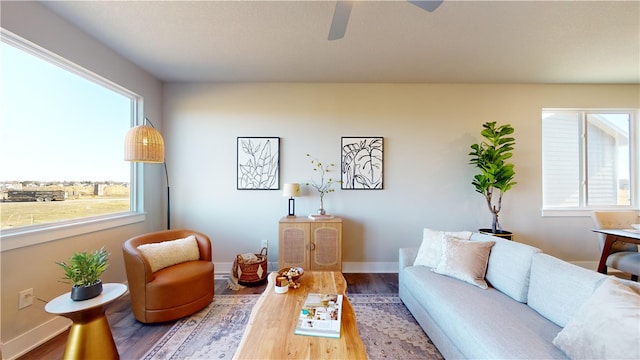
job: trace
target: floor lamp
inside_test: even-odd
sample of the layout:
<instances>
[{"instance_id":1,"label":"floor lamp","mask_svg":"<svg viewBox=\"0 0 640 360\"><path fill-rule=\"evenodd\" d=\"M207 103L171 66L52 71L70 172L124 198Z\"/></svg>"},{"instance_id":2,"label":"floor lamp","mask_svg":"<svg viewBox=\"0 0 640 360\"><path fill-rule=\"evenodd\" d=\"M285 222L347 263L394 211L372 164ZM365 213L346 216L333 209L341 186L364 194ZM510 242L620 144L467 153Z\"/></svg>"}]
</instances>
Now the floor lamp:
<instances>
[{"instance_id":1,"label":"floor lamp","mask_svg":"<svg viewBox=\"0 0 640 360\"><path fill-rule=\"evenodd\" d=\"M132 162L158 163L162 163L164 167L167 184L167 229L170 229L170 190L168 173L164 155L165 153L164 141L161 134L156 130L154 125L145 117L145 124L131 128L125 136L124 151L124 160ZM146 125L148 122L150 126Z\"/></svg>"}]
</instances>

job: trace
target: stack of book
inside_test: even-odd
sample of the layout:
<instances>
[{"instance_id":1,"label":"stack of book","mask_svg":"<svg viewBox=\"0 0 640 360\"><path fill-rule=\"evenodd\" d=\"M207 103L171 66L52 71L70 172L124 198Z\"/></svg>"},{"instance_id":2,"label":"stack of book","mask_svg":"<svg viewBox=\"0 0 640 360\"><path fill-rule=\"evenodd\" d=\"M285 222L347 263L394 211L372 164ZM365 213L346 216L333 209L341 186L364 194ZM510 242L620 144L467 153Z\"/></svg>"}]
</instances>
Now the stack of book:
<instances>
[{"instance_id":1,"label":"stack of book","mask_svg":"<svg viewBox=\"0 0 640 360\"><path fill-rule=\"evenodd\" d=\"M340 338L342 306L343 295L337 294L329 294L309 293L302 307L294 333L299 335L316 336L335 338Z\"/></svg>"}]
</instances>

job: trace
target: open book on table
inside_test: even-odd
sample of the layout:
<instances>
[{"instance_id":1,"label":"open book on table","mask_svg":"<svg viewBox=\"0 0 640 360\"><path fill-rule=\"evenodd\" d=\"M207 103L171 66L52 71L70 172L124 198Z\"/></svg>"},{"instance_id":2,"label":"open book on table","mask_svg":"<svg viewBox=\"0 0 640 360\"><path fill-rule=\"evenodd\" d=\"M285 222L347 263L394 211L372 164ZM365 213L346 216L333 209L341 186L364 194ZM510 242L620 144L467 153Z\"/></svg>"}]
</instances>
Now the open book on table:
<instances>
[{"instance_id":1,"label":"open book on table","mask_svg":"<svg viewBox=\"0 0 640 360\"><path fill-rule=\"evenodd\" d=\"M309 293L304 303L300 312L298 322L294 331L295 334L336 338L340 338L342 307L343 295L339 294L329 294Z\"/></svg>"}]
</instances>

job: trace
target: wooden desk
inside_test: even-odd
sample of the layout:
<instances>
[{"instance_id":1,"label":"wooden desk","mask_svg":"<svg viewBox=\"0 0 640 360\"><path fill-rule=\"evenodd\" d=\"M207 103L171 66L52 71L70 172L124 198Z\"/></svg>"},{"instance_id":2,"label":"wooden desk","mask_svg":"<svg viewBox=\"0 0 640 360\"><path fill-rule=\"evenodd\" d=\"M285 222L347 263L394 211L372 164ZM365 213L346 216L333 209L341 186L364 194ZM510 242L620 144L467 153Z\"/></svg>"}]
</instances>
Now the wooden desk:
<instances>
[{"instance_id":1,"label":"wooden desk","mask_svg":"<svg viewBox=\"0 0 640 360\"><path fill-rule=\"evenodd\" d=\"M253 309L248 324L236 353L234 359L367 359L365 347L358 333L354 309L345 295L343 299L343 306L341 335L339 339L298 335L293 334L302 305L309 292L345 294L346 290L346 281L340 272L318 272L308 271L299 280L301 286L297 289L289 289L288 293L278 294L274 292L275 271L268 276L268 285Z\"/></svg>"},{"instance_id":2,"label":"wooden desk","mask_svg":"<svg viewBox=\"0 0 640 360\"><path fill-rule=\"evenodd\" d=\"M627 243L632 243L640 245L640 231L635 230L631 229L627 230L617 229L593 229L594 233L595 232L601 233L606 235L605 242L599 262L597 271L606 274L606 260L610 253L612 246L614 242L619 241Z\"/></svg>"},{"instance_id":3,"label":"wooden desk","mask_svg":"<svg viewBox=\"0 0 640 360\"><path fill-rule=\"evenodd\" d=\"M82 301L75 301L70 298L70 292L59 296L46 304L45 311L66 317L73 321L63 356L63 359L119 359L119 355L105 314L106 306L117 299L127 291L127 285L116 283L110 284L103 284L103 294L91 299Z\"/></svg>"}]
</instances>

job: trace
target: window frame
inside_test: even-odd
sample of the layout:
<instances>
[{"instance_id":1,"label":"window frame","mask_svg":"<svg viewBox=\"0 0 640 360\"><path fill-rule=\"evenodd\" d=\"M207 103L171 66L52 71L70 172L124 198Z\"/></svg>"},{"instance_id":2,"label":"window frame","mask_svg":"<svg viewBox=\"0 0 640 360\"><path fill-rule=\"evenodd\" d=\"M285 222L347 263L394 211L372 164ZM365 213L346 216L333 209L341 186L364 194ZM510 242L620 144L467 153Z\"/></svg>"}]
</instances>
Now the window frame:
<instances>
[{"instance_id":1,"label":"window frame","mask_svg":"<svg viewBox=\"0 0 640 360\"><path fill-rule=\"evenodd\" d=\"M542 217L549 216L568 216L572 217L577 216L590 216L594 211L599 210L603 211L610 210L632 210L640 213L640 178L639 174L640 168L640 144L638 144L640 137L640 126L638 122L640 118L640 109L626 108L542 108L541 115L545 112L561 111L566 112L580 112L585 116L589 114L605 113L610 114L629 114L630 118L629 139L629 162L630 205L586 206L584 204L577 207L544 207L544 202L542 202L541 213ZM580 143L580 152L579 157L581 162L580 166L581 196L585 189L585 176L587 172L586 165L586 136L584 131L581 131L579 143ZM542 187L541 196L544 197L544 162L542 161L541 175ZM541 158L544 159L544 146L541 149ZM544 142L543 135L543 131L541 131L541 142Z\"/></svg>"},{"instance_id":2,"label":"window frame","mask_svg":"<svg viewBox=\"0 0 640 360\"><path fill-rule=\"evenodd\" d=\"M82 235L94 232L145 221L146 213L144 208L143 167L136 163L130 163L130 211L82 218L52 223L21 227L13 229L0 229L0 252L16 249L69 237ZM0 27L0 41L17 48L63 69L132 99L132 106L131 127L141 124L144 118L143 107L143 98L139 95L71 61Z\"/></svg>"}]
</instances>

